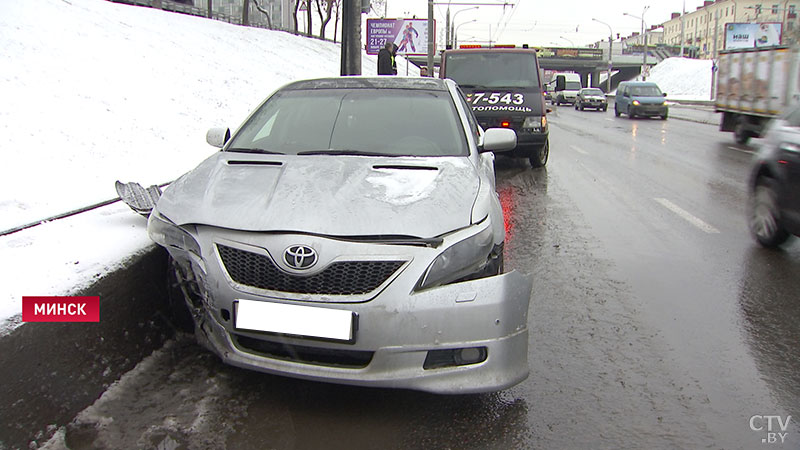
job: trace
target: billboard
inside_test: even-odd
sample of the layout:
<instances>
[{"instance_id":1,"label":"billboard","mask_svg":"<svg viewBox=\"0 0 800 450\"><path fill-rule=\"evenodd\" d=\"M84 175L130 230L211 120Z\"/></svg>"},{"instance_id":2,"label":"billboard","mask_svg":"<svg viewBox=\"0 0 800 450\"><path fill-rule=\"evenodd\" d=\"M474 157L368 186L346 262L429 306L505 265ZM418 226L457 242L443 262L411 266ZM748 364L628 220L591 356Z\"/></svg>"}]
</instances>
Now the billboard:
<instances>
[{"instance_id":1,"label":"billboard","mask_svg":"<svg viewBox=\"0 0 800 450\"><path fill-rule=\"evenodd\" d=\"M397 44L397 53L403 55L427 55L428 43L428 19L367 19L367 54L377 54L387 41Z\"/></svg>"},{"instance_id":2,"label":"billboard","mask_svg":"<svg viewBox=\"0 0 800 450\"><path fill-rule=\"evenodd\" d=\"M776 46L781 44L782 23L728 23L725 27L725 49L734 49Z\"/></svg>"}]
</instances>

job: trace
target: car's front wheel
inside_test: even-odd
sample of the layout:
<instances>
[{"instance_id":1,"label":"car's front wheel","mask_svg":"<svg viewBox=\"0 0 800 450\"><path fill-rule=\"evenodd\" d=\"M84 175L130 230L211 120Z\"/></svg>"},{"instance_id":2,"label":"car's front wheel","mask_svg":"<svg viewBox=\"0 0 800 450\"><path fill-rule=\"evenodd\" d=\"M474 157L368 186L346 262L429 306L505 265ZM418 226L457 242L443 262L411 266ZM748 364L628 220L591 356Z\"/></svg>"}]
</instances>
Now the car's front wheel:
<instances>
[{"instance_id":1,"label":"car's front wheel","mask_svg":"<svg viewBox=\"0 0 800 450\"><path fill-rule=\"evenodd\" d=\"M620 113L617 106L615 104L614 109L614 113L616 117L619 117L620 115Z\"/></svg>"},{"instance_id":2,"label":"car's front wheel","mask_svg":"<svg viewBox=\"0 0 800 450\"><path fill-rule=\"evenodd\" d=\"M537 168L545 166L548 160L549 154L549 140L550 139L546 140L544 145L537 150L534 155L529 158L530 163L533 168Z\"/></svg>"},{"instance_id":3,"label":"car's front wheel","mask_svg":"<svg viewBox=\"0 0 800 450\"><path fill-rule=\"evenodd\" d=\"M782 244L791 236L781 224L780 213L778 206L775 182L772 178L762 177L757 180L756 185L753 191L750 203L750 217L749 224L751 233L760 244L765 247L776 247Z\"/></svg>"}]
</instances>

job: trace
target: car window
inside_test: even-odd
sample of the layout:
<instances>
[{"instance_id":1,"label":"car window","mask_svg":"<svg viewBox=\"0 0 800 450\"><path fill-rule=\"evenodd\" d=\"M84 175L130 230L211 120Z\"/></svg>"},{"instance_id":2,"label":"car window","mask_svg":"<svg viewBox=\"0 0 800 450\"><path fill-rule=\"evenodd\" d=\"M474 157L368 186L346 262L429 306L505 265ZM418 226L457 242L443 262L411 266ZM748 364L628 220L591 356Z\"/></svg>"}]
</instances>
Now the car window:
<instances>
[{"instance_id":1,"label":"car window","mask_svg":"<svg viewBox=\"0 0 800 450\"><path fill-rule=\"evenodd\" d=\"M583 95L600 95L600 96L604 95L602 91L599 89L584 89L581 91Z\"/></svg>"},{"instance_id":2,"label":"car window","mask_svg":"<svg viewBox=\"0 0 800 450\"><path fill-rule=\"evenodd\" d=\"M469 154L463 130L449 92L417 89L314 89L310 90L289 90L276 93L248 120L226 149L230 151L258 151L291 154L320 151L347 151L392 156L460 156Z\"/></svg>"},{"instance_id":3,"label":"car window","mask_svg":"<svg viewBox=\"0 0 800 450\"><path fill-rule=\"evenodd\" d=\"M651 97L655 97L662 96L662 94L659 88L655 86L633 86L629 88L630 95L635 96Z\"/></svg>"},{"instance_id":4,"label":"car window","mask_svg":"<svg viewBox=\"0 0 800 450\"><path fill-rule=\"evenodd\" d=\"M446 54L446 76L463 86L480 86L488 88L526 88L533 89L538 91L540 87L535 55L521 52L465 52L465 53Z\"/></svg>"},{"instance_id":5,"label":"car window","mask_svg":"<svg viewBox=\"0 0 800 450\"><path fill-rule=\"evenodd\" d=\"M467 119L471 130L477 142L479 138L479 126L477 122L472 109L463 92L458 88L459 97L462 107L467 113Z\"/></svg>"}]
</instances>

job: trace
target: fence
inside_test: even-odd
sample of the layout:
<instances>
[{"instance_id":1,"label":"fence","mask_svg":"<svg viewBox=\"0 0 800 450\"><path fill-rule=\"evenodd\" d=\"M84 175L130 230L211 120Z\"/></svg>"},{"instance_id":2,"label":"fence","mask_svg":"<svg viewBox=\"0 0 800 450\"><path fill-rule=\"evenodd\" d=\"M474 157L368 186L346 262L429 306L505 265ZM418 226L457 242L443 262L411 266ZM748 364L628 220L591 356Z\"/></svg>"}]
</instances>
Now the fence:
<instances>
[{"instance_id":1,"label":"fence","mask_svg":"<svg viewBox=\"0 0 800 450\"><path fill-rule=\"evenodd\" d=\"M153 7L154 3L161 3L161 9L172 12L180 13L202 17L209 17L208 10L209 9L168 0L108 0L117 3L121 3L139 6ZM228 8L230 12L223 11L224 8L215 8L212 12L212 18L218 20L242 26L241 7L228 4ZM247 26L262 28L270 28L264 18L260 17L261 13L257 10L251 8L248 15L250 19ZM275 30L291 32L291 30L279 25L275 26L274 21L271 29ZM236 14L233 10L237 10Z\"/></svg>"}]
</instances>

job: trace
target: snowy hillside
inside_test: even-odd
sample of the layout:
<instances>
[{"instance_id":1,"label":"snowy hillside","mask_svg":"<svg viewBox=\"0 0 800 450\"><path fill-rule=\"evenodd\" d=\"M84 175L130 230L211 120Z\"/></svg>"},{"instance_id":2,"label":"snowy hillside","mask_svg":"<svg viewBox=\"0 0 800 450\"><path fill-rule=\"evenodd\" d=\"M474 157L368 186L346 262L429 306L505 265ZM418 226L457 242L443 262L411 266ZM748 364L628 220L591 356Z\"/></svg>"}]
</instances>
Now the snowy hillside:
<instances>
[{"instance_id":1,"label":"snowy hillside","mask_svg":"<svg viewBox=\"0 0 800 450\"><path fill-rule=\"evenodd\" d=\"M653 81L657 83L662 91L667 93L670 100L711 100L712 72L712 60L700 60L674 57L666 59L651 69L648 81Z\"/></svg>"},{"instance_id":2,"label":"snowy hillside","mask_svg":"<svg viewBox=\"0 0 800 450\"><path fill-rule=\"evenodd\" d=\"M213 20L99 0L0 0L0 99L0 133L3 137L3 163L0 167L0 231L117 196L113 181L137 181L148 184L163 183L174 179L216 150L205 143L205 130L214 126L237 127L254 107L275 89L291 80L340 75L340 45L279 32L233 25ZM376 72L376 58L363 54L362 73L372 75ZM406 74L405 61L398 61L400 73ZM409 74L418 75L416 67L412 65Z\"/></svg>"}]
</instances>

